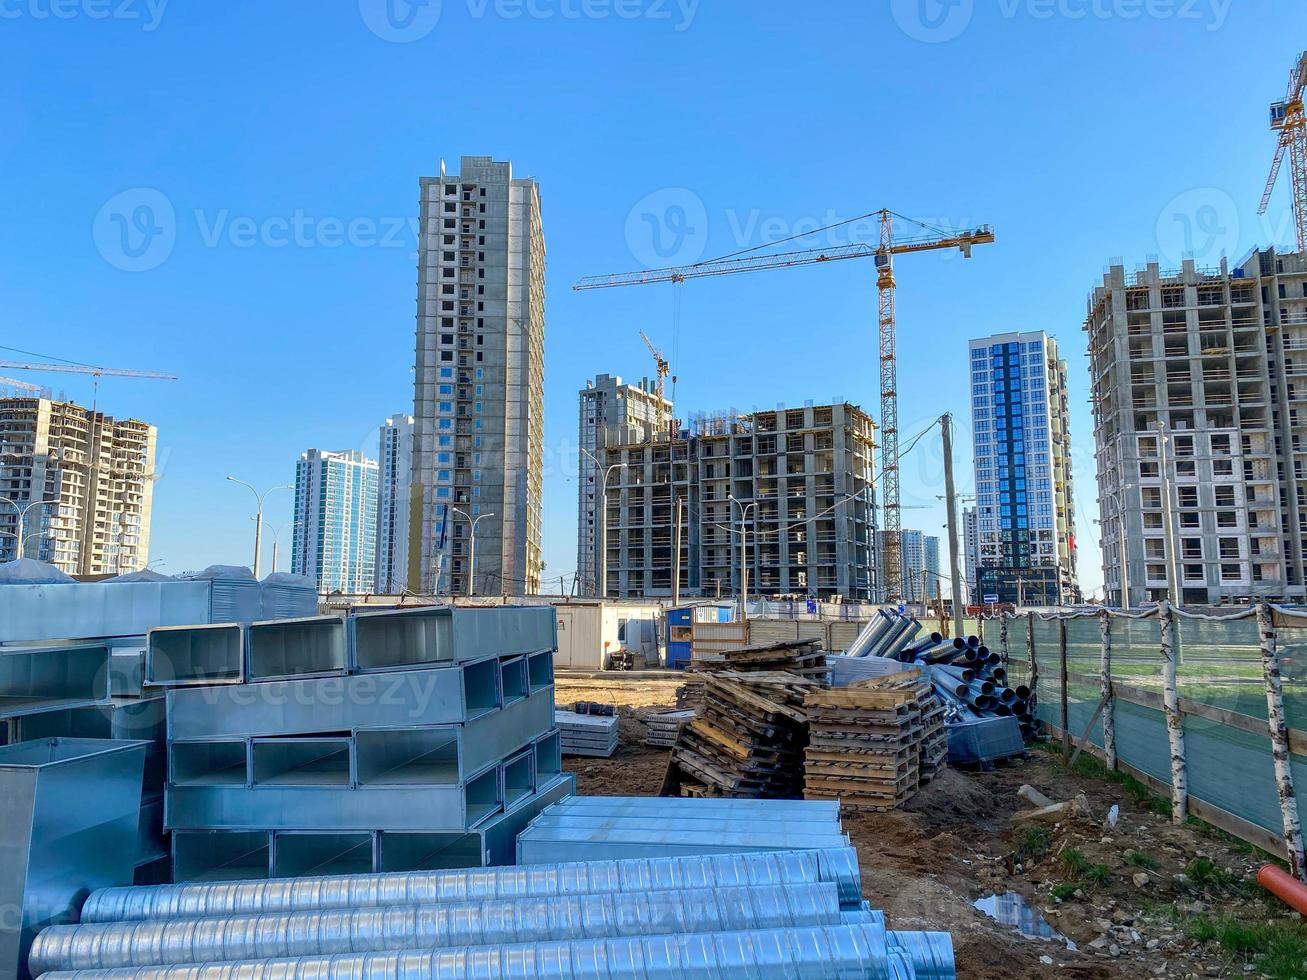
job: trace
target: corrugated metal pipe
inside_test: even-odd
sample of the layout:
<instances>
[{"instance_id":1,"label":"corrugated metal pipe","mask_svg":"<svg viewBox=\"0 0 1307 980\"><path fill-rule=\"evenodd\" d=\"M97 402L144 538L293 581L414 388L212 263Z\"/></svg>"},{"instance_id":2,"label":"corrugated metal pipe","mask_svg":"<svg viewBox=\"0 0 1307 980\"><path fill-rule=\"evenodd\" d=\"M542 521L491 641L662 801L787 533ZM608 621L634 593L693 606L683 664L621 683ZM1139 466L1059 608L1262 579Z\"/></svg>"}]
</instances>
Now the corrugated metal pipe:
<instances>
[{"instance_id":1,"label":"corrugated metal pipe","mask_svg":"<svg viewBox=\"0 0 1307 980\"><path fill-rule=\"evenodd\" d=\"M35 936L28 961L33 976L49 971L213 962L552 940L787 928L839 924L841 911L837 887L830 883L530 898L469 903L194 919L160 920L50 927Z\"/></svg>"},{"instance_id":2,"label":"corrugated metal pipe","mask_svg":"<svg viewBox=\"0 0 1307 980\"><path fill-rule=\"evenodd\" d=\"M83 907L80 920L85 923L202 916L224 916L381 907L550 896L832 882L837 886L842 906L853 907L861 902L859 863L855 848L580 862L548 865L426 872L330 876L102 889L91 893Z\"/></svg>"},{"instance_id":3,"label":"corrugated metal pipe","mask_svg":"<svg viewBox=\"0 0 1307 980\"><path fill-rule=\"evenodd\" d=\"M474 948L380 953L320 958L285 958L243 963L52 973L45 980L472 980L476 978L508 978L512 980L720 980L725 977L746 977L761 980L827 980L844 977L886 980L902 974L891 973L885 930L877 924L502 945Z\"/></svg>"},{"instance_id":4,"label":"corrugated metal pipe","mask_svg":"<svg viewBox=\"0 0 1307 980\"><path fill-rule=\"evenodd\" d=\"M950 934L942 932L910 932L892 931L887 934L887 941L891 950L901 950L910 960L916 980L957 980L954 952Z\"/></svg>"}]
</instances>

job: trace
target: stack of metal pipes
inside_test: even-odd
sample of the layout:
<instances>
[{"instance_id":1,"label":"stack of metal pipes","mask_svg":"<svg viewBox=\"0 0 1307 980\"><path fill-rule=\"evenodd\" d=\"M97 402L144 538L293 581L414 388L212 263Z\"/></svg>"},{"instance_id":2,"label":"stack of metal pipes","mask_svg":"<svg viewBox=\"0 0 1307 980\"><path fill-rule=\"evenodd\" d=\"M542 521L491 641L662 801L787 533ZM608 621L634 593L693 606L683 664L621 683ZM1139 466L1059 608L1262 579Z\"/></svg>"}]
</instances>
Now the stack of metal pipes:
<instances>
[{"instance_id":1,"label":"stack of metal pipes","mask_svg":"<svg viewBox=\"0 0 1307 980\"><path fill-rule=\"evenodd\" d=\"M1000 655L982 644L977 636L949 639L936 632L916 643L904 647L892 656L900 662L920 667L930 676L936 694L956 708L954 715L978 717L1015 717L1020 724L1023 737L1033 736L1037 725L1030 689L1023 685L1010 687Z\"/></svg>"},{"instance_id":2,"label":"stack of metal pipes","mask_svg":"<svg viewBox=\"0 0 1307 980\"><path fill-rule=\"evenodd\" d=\"M466 870L107 889L91 893L82 909L80 925L50 927L37 936L28 961L33 975L51 980L248 980L512 977L599 980L649 978L789 978L868 977L877 980L955 980L952 941L947 933L888 932L882 915L862 902L856 850L846 849L730 854Z\"/></svg>"},{"instance_id":3,"label":"stack of metal pipes","mask_svg":"<svg viewBox=\"0 0 1307 980\"><path fill-rule=\"evenodd\" d=\"M844 653L845 657L891 657L912 642L921 629L921 625L913 618L894 611L881 609L866 625Z\"/></svg>"}]
</instances>

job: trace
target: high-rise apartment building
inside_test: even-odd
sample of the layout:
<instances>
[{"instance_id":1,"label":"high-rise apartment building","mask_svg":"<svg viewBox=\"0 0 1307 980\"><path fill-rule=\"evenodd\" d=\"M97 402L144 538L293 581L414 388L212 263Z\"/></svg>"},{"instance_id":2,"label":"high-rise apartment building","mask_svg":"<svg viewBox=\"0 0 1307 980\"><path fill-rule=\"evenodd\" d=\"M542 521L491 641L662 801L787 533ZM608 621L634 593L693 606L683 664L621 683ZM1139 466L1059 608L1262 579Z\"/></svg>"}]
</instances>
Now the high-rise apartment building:
<instances>
[{"instance_id":1,"label":"high-rise apartment building","mask_svg":"<svg viewBox=\"0 0 1307 980\"><path fill-rule=\"evenodd\" d=\"M389 595L403 593L408 587L408 559L412 465L412 446L414 421L412 416L398 414L390 417L380 428L379 439L375 574L374 592Z\"/></svg>"},{"instance_id":2,"label":"high-rise apartment building","mask_svg":"<svg viewBox=\"0 0 1307 980\"><path fill-rule=\"evenodd\" d=\"M903 589L905 602L920 603L936 596L940 575L939 554L939 537L924 534L921 530L904 529L900 533L900 550L903 573ZM883 553L885 532L881 531L878 535Z\"/></svg>"},{"instance_id":3,"label":"high-rise apartment building","mask_svg":"<svg viewBox=\"0 0 1307 980\"><path fill-rule=\"evenodd\" d=\"M962 518L964 554L964 566L962 573L965 578L964 596L972 604L979 604L984 600L977 587L978 583L977 567L979 548L979 523L977 510L975 506L962 509Z\"/></svg>"},{"instance_id":4,"label":"high-rise apartment building","mask_svg":"<svg viewBox=\"0 0 1307 980\"><path fill-rule=\"evenodd\" d=\"M1090 349L1105 584L1109 602L1137 606L1173 595L1180 602L1214 604L1256 597L1303 602L1307 533L1307 255L1256 250L1234 268L1224 259L1218 268L1204 269L1187 260L1178 271L1163 271L1154 263L1135 273L1114 265L1091 295L1086 325ZM1174 520L1167 527L1165 498L1169 495Z\"/></svg>"},{"instance_id":5,"label":"high-rise apartment building","mask_svg":"<svg viewBox=\"0 0 1307 980\"><path fill-rule=\"evenodd\" d=\"M538 593L541 567L541 500L543 465L544 288L545 258L539 187L535 180L514 178L511 164L484 157L463 157L458 175L442 173L421 180L421 205L412 492L408 582L411 588L440 593L488 592ZM469 580L471 525L476 524L475 584Z\"/></svg>"},{"instance_id":6,"label":"high-rise apartment building","mask_svg":"<svg viewBox=\"0 0 1307 980\"><path fill-rule=\"evenodd\" d=\"M982 594L998 595L1001 602L1053 605L1079 601L1067 390L1067 364L1059 358L1056 340L1041 331L1004 333L970 341L971 378L978 521L978 587Z\"/></svg>"},{"instance_id":7,"label":"high-rise apartment building","mask_svg":"<svg viewBox=\"0 0 1307 980\"><path fill-rule=\"evenodd\" d=\"M293 573L315 579L320 592L354 594L372 591L375 580L376 533L378 481L378 464L357 451L331 452L314 449L301 454L296 470L293 534L291 568Z\"/></svg>"},{"instance_id":8,"label":"high-rise apartment building","mask_svg":"<svg viewBox=\"0 0 1307 980\"><path fill-rule=\"evenodd\" d=\"M656 432L670 438L669 424L673 414L671 402L658 395L655 383L646 378L637 385L624 384L619 376L600 374L579 393L578 547L577 564L579 594L590 596L598 595L598 529L596 521L602 490L597 462L605 445L638 443L653 439Z\"/></svg>"},{"instance_id":9,"label":"high-rise apartment building","mask_svg":"<svg viewBox=\"0 0 1307 980\"><path fill-rule=\"evenodd\" d=\"M601 460L614 468L607 494L607 575L609 596L666 596L672 594L677 505L680 500L680 594L709 596L738 594L743 583L742 557L746 563L750 596L839 596L869 602L878 586L875 571L874 422L855 405L840 404L697 419L687 435L605 447Z\"/></svg>"},{"instance_id":10,"label":"high-rise apartment building","mask_svg":"<svg viewBox=\"0 0 1307 980\"><path fill-rule=\"evenodd\" d=\"M118 420L75 404L46 398L0 398L0 496L13 503L0 502L0 561L9 561L19 554L18 535L22 536L22 555L49 562L70 575L116 575L146 568L148 561L157 433L156 427L137 420Z\"/></svg>"}]
</instances>

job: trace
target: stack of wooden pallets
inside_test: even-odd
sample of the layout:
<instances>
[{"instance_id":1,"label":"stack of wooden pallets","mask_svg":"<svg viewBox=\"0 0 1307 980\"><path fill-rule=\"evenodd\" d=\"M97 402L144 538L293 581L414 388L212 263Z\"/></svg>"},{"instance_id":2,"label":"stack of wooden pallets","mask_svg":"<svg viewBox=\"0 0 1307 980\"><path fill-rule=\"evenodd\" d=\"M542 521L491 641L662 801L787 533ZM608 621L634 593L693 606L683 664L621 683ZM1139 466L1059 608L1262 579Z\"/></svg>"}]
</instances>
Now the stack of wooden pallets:
<instances>
[{"instance_id":1,"label":"stack of wooden pallets","mask_svg":"<svg viewBox=\"0 0 1307 980\"><path fill-rule=\"evenodd\" d=\"M923 711L930 686L918 669L864 681L847 688L812 691L804 702L809 720L809 743L805 756L805 797L809 799L838 799L847 809L889 811L905 803L918 790L923 742Z\"/></svg>"},{"instance_id":2,"label":"stack of wooden pallets","mask_svg":"<svg viewBox=\"0 0 1307 980\"><path fill-rule=\"evenodd\" d=\"M681 727L695 718L696 712L692 709L663 712L644 718L647 731L645 744L652 747L670 748L675 746Z\"/></svg>"},{"instance_id":3,"label":"stack of wooden pallets","mask_svg":"<svg viewBox=\"0 0 1307 980\"><path fill-rule=\"evenodd\" d=\"M803 706L806 695L819 689L819 680L809 675L818 669L824 672L824 658L814 652L815 641L787 642L773 646L744 648L723 653L713 664L696 663L696 680L702 696L694 719L681 727L670 761L662 795L753 797L792 797L800 795L807 719Z\"/></svg>"},{"instance_id":4,"label":"stack of wooden pallets","mask_svg":"<svg viewBox=\"0 0 1307 980\"><path fill-rule=\"evenodd\" d=\"M945 722L945 707L942 701L934 692L933 685L923 677L918 693L918 707L921 713L922 733L921 740L919 784L925 786L946 767L948 752L948 734Z\"/></svg>"}]
</instances>

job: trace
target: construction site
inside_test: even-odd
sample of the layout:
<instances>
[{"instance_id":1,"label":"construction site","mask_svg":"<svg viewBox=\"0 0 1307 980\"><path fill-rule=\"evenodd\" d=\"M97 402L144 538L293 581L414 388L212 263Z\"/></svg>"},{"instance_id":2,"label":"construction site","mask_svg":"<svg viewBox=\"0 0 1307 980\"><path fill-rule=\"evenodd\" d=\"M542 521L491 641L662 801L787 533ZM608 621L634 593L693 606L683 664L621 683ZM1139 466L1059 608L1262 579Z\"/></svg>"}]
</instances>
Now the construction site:
<instances>
[{"instance_id":1,"label":"construction site","mask_svg":"<svg viewBox=\"0 0 1307 980\"><path fill-rule=\"evenodd\" d=\"M174 376L61 361L0 360L2 370L93 376L90 410L12 378L0 414L0 522L0 980L673 980L995 980L1242 977L1307 980L1307 857L1296 783L1307 779L1307 607L1307 435L1299 425L1295 354L1307 347L1307 54L1270 114L1278 146L1267 199L1289 157L1299 252L1254 251L1246 264L1109 267L1085 316L1105 557L1104 601L1086 602L1077 577L1066 361L1043 331L1008 331L970 342L975 487L959 483L954 410L932 401L927 423L900 431L900 359L931 353L897 293L921 253L999 254L1002 240L989 223L952 227L881 209L818 230L871 221L876 240L811 248L797 234L707 260L578 279L575 292L665 284L677 295L695 281L868 259L868 330L845 345L874 351L875 412L846 400L675 416L673 359L641 328L655 372L634 385L600 372L580 390L576 565L571 586L544 561L544 247L538 183L485 156L422 179L414 413L388 417L380 466L358 450L303 452L293 484L261 488L226 475L256 497L253 563L165 575L149 562L158 430L100 410L102 377L173 382ZM943 541L905 527L904 470L921 445L940 461ZM272 490L294 491L292 572L263 567L264 504Z\"/></svg>"}]
</instances>

